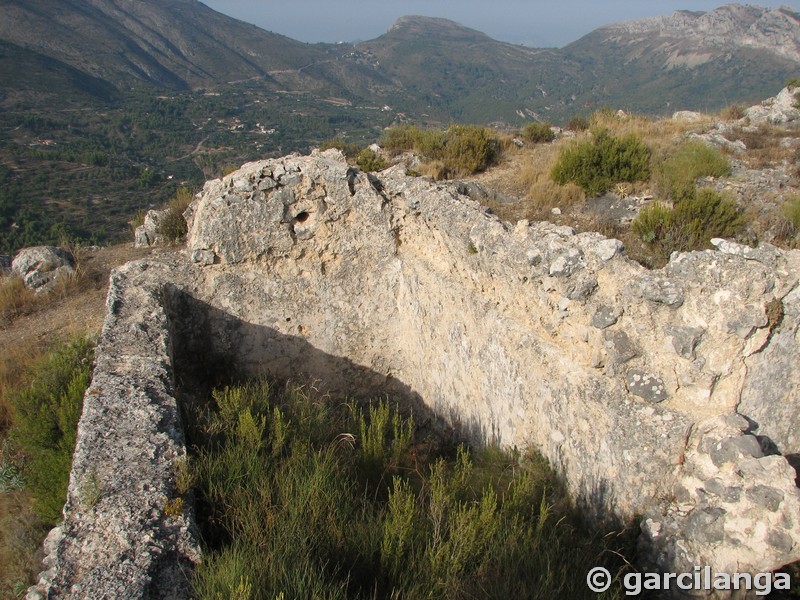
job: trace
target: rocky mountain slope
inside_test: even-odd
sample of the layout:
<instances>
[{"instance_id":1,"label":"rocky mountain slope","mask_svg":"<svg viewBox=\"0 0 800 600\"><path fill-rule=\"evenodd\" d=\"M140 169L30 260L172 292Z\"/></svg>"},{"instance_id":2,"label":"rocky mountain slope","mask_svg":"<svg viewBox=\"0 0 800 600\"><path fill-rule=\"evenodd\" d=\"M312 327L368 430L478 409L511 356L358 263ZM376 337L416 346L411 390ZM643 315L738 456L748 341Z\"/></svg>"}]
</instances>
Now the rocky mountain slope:
<instances>
[{"instance_id":1,"label":"rocky mountain slope","mask_svg":"<svg viewBox=\"0 0 800 600\"><path fill-rule=\"evenodd\" d=\"M194 0L171 0L166 2L109 0L3 0L0 5L3 15L0 25L0 40L34 54L57 60L87 75L120 87L138 80L165 88L188 89L240 79L267 75L271 70L296 69L316 59L319 52L307 45L225 16Z\"/></svg>"},{"instance_id":2,"label":"rocky mountain slope","mask_svg":"<svg viewBox=\"0 0 800 600\"><path fill-rule=\"evenodd\" d=\"M708 12L679 11L670 16L638 20L602 27L563 49L564 53L581 64L587 75L585 81L593 86L591 90L579 89L577 96L593 102L603 98L612 106L629 106L649 112L668 113L670 108L715 109L726 103L752 101L768 96L782 82L781 78L795 75L800 67L800 14L787 7L768 9L750 5L730 4Z\"/></svg>"},{"instance_id":3,"label":"rocky mountain slope","mask_svg":"<svg viewBox=\"0 0 800 600\"><path fill-rule=\"evenodd\" d=\"M444 19L405 16L377 39L355 45L307 45L222 15L195 0L177 0L126 2L119 0L0 0L0 94L13 97L28 90L28 98L51 89L60 97L93 95L102 98L140 83L176 91L226 85L234 81L255 79L268 89L310 93L393 106L406 113L443 120L522 122L527 119L560 120L589 108L609 104L639 111L667 113L676 108L711 109L736 101L756 101L800 71L800 15L788 8L768 9L747 5L729 5L706 13L678 12L673 15L603 27L563 49L533 49L492 40L487 35Z\"/></svg>"}]
</instances>

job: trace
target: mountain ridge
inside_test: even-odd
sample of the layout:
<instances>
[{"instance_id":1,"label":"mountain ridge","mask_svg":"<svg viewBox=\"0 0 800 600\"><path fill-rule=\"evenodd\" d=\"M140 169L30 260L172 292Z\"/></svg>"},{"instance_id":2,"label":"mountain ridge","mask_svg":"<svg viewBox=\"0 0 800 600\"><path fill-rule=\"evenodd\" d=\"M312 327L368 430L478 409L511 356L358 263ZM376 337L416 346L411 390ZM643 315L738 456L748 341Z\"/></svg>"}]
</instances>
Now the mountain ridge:
<instances>
[{"instance_id":1,"label":"mountain ridge","mask_svg":"<svg viewBox=\"0 0 800 600\"><path fill-rule=\"evenodd\" d=\"M267 91L312 94L320 99L337 98L350 103L388 105L405 114L441 122L459 121L519 123L529 119L556 121L606 105L653 114L665 114L677 108L710 110L734 102L751 102L767 96L800 70L800 14L787 7L775 9L733 3L708 12L678 11L670 15L606 25L562 48L533 48L495 40L483 33L447 19L410 15L399 18L381 37L355 44L306 44L220 14L196 0L139 0L0 0L5 19L0 23L0 43L28 63L41 66L52 60L52 69L38 68L31 75L0 57L0 97L13 100L25 88L29 100L47 96L48 88L66 88L65 97L84 98L87 92L101 100L113 95L110 87L121 93L138 86L180 91L225 87L232 82L255 81Z\"/></svg>"}]
</instances>

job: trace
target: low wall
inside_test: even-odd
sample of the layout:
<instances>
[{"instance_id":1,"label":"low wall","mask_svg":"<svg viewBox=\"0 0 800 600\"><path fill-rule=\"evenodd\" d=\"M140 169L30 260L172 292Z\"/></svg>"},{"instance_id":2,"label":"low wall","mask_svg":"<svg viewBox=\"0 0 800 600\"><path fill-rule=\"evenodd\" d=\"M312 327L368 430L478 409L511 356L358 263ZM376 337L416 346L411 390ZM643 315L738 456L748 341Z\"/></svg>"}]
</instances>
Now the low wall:
<instances>
[{"instance_id":1,"label":"low wall","mask_svg":"<svg viewBox=\"0 0 800 600\"><path fill-rule=\"evenodd\" d=\"M673 256L666 269L650 272L624 258L620 242L546 223L505 225L451 187L408 176L396 168L372 177L352 169L337 152L252 163L223 179L209 182L186 214L190 233L185 257L126 266L114 275L100 353L106 356L117 339L153 346L143 353L132 347L98 363L95 381L112 367L132 378L155 372L164 385L130 379L127 394L152 396L173 405L167 384L173 355L198 356L197 365L234 365L245 374L314 379L332 393L363 396L386 390L424 406L479 441L540 449L562 475L579 501L599 518L626 520L645 514L643 555L665 571L698 563L722 569L770 570L800 558L800 497L786 459L769 452L797 453L795 435L758 403L758 396L783 405L781 416L798 421L797 385L790 359L797 354L799 253L765 248L754 250L719 240L719 250ZM125 476L154 491L145 501L159 513L159 499L169 497L169 466L182 452L177 426L170 446L144 452L157 464L150 473ZM125 431L126 417L103 424L91 417L99 383L92 383L79 436L79 449L89 429L151 438L149 426ZM69 496L73 499L87 471L106 460L102 455L84 459L77 452ZM79 532L84 518L71 499L67 506L65 527ZM187 524L178 547L190 563L197 552ZM735 414L740 404L754 407L749 421ZM154 366L124 361L150 354ZM764 373L787 373L786 379L769 379Z\"/></svg>"}]
</instances>

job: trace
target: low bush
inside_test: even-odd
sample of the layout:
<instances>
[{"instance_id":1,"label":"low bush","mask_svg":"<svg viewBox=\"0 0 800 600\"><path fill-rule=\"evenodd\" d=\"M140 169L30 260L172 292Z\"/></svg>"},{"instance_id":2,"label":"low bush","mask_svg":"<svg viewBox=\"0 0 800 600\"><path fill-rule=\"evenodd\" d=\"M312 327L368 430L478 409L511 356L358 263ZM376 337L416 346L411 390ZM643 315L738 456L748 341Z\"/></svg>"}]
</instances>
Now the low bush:
<instances>
[{"instance_id":1,"label":"low bush","mask_svg":"<svg viewBox=\"0 0 800 600\"><path fill-rule=\"evenodd\" d=\"M414 150L422 135L422 131L419 127L411 125L399 125L386 129L379 143L382 148L394 152L402 152Z\"/></svg>"},{"instance_id":2,"label":"low bush","mask_svg":"<svg viewBox=\"0 0 800 600\"><path fill-rule=\"evenodd\" d=\"M437 178L465 176L484 170L493 163L499 152L499 142L497 136L489 129L473 125L452 125L446 130L423 130L415 126L404 125L387 129L379 144L388 151L393 152L414 151L419 153L429 162L442 162L443 168L434 169L442 176Z\"/></svg>"},{"instance_id":3,"label":"low bush","mask_svg":"<svg viewBox=\"0 0 800 600\"><path fill-rule=\"evenodd\" d=\"M712 189L705 188L698 190L693 198L683 200L675 205L673 212L673 228L684 229L686 233L687 247L675 249L684 250L696 249L707 247L710 239L733 237L743 228L745 221L736 204L735 200Z\"/></svg>"},{"instance_id":4,"label":"low bush","mask_svg":"<svg viewBox=\"0 0 800 600\"><path fill-rule=\"evenodd\" d=\"M631 223L630 227L632 232L643 242L650 243L664 239L673 221L673 213L671 208L659 202L652 202L641 209L639 213Z\"/></svg>"},{"instance_id":5,"label":"low bush","mask_svg":"<svg viewBox=\"0 0 800 600\"><path fill-rule=\"evenodd\" d=\"M782 214L791 224L795 232L800 231L800 194L795 194L785 199L782 209Z\"/></svg>"},{"instance_id":6,"label":"low bush","mask_svg":"<svg viewBox=\"0 0 800 600\"><path fill-rule=\"evenodd\" d=\"M563 490L540 456L523 457L493 449L478 451L415 439L414 423L387 402L335 404L294 385L284 387L260 383L215 391L211 406L204 412L203 440L190 460L206 554L194 577L194 595L199 598L545 598L597 598L585 586L587 565L602 565L618 576L610 592L601 597L621 597L620 538L594 536L576 528Z\"/></svg>"},{"instance_id":7,"label":"low bush","mask_svg":"<svg viewBox=\"0 0 800 600\"><path fill-rule=\"evenodd\" d=\"M388 167L389 163L385 159L370 148L365 148L359 152L356 159L356 163L361 170L367 172L373 172L382 170Z\"/></svg>"},{"instance_id":8,"label":"low bush","mask_svg":"<svg viewBox=\"0 0 800 600\"><path fill-rule=\"evenodd\" d=\"M745 115L745 108L738 104L733 104L723 108L720 112L720 116L723 120L728 121L736 121L742 119Z\"/></svg>"},{"instance_id":9,"label":"low bush","mask_svg":"<svg viewBox=\"0 0 800 600\"><path fill-rule=\"evenodd\" d=\"M7 276L0 279L0 323L8 322L33 310L37 303L37 295L26 287L22 278L18 276Z\"/></svg>"},{"instance_id":10,"label":"low bush","mask_svg":"<svg viewBox=\"0 0 800 600\"><path fill-rule=\"evenodd\" d=\"M47 523L53 525L59 520L64 503L84 392L88 386L91 374L94 343L87 338L79 337L53 351L34 367L30 384L9 394L8 401L11 407L11 427L8 439L21 450L25 458L22 474L26 483L26 488L32 495L36 512Z\"/></svg>"},{"instance_id":11,"label":"low bush","mask_svg":"<svg viewBox=\"0 0 800 600\"><path fill-rule=\"evenodd\" d=\"M187 225L183 214L195 197L189 188L182 187L177 190L176 194L168 203L165 207L168 211L159 225L157 233L163 235L168 241L173 243L182 241L187 233Z\"/></svg>"},{"instance_id":12,"label":"low bush","mask_svg":"<svg viewBox=\"0 0 800 600\"><path fill-rule=\"evenodd\" d=\"M546 123L531 122L526 124L522 131L521 136L524 140L534 143L545 143L553 141L555 135L550 125Z\"/></svg>"},{"instance_id":13,"label":"low bush","mask_svg":"<svg viewBox=\"0 0 800 600\"><path fill-rule=\"evenodd\" d=\"M590 196L601 195L610 189L613 184L622 181L631 182L647 180L650 176L650 152L639 136L630 134L622 137L615 137L605 129L595 130L592 140L573 143L562 151L551 172L552 180L561 185L572 182L580 186Z\"/></svg>"},{"instance_id":14,"label":"low bush","mask_svg":"<svg viewBox=\"0 0 800 600\"><path fill-rule=\"evenodd\" d=\"M711 239L717 237L723 238L732 237L741 231L745 223L745 219L734 200L714 190L705 188L697 191L694 197L680 201L672 209L658 202L654 202L643 208L631 224L631 232L642 241L657 246L664 258L674 251L689 251L708 247Z\"/></svg>"},{"instance_id":15,"label":"low bush","mask_svg":"<svg viewBox=\"0 0 800 600\"><path fill-rule=\"evenodd\" d=\"M696 184L698 179L705 176L722 177L730 173L730 161L714 148L702 142L696 141L691 141L683 144L659 163L654 178L657 191L662 195L677 201L693 198L696 194Z\"/></svg>"},{"instance_id":16,"label":"low bush","mask_svg":"<svg viewBox=\"0 0 800 600\"><path fill-rule=\"evenodd\" d=\"M565 129L575 132L581 132L589 129L589 122L587 118L580 115L576 115L571 118L566 125Z\"/></svg>"}]
</instances>

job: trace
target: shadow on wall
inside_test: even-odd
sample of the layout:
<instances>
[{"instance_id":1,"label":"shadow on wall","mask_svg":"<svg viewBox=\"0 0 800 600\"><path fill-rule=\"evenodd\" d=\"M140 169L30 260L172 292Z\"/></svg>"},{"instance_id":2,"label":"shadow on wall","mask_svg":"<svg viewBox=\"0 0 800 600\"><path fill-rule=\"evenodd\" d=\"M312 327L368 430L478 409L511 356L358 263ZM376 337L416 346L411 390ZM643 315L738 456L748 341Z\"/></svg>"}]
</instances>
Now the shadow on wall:
<instances>
[{"instance_id":1,"label":"shadow on wall","mask_svg":"<svg viewBox=\"0 0 800 600\"><path fill-rule=\"evenodd\" d=\"M194 297L176 285L171 284L166 287L166 305L171 324L172 354L176 385L185 400L209 398L213 388L263 377L312 385L317 390L335 400L353 399L364 400L386 396L412 412L417 426L423 434L434 434L445 443L469 442L480 446L491 440L489 432L477 422L464 422L457 414L437 415L411 387L390 374L384 374L355 363L348 358L331 355L313 346L302 336L287 334L270 327L250 323Z\"/></svg>"}]
</instances>

